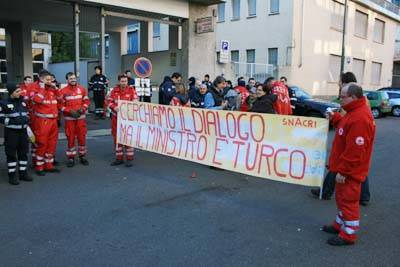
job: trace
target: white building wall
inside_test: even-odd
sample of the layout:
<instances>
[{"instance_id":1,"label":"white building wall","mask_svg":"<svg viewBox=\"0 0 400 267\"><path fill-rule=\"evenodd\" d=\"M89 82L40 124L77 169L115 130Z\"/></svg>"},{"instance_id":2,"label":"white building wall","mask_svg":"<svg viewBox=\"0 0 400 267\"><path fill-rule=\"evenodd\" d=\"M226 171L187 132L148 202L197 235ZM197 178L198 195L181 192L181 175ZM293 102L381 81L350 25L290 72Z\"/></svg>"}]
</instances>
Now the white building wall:
<instances>
[{"instance_id":1,"label":"white building wall","mask_svg":"<svg viewBox=\"0 0 400 267\"><path fill-rule=\"evenodd\" d=\"M293 46L292 41L293 11L293 5L292 1L280 1L280 14L270 15L270 1L257 0L257 13L255 17L248 17L248 1L241 0L240 16L240 20L232 20L232 0L227 0L225 6L225 22L217 22L216 31L217 49L221 40L228 40L231 44L231 50L239 50L240 57L239 62L246 62L246 49L255 49L255 63L268 64L268 48L278 48L278 66L285 66L287 61L287 52L289 47Z\"/></svg>"}]
</instances>

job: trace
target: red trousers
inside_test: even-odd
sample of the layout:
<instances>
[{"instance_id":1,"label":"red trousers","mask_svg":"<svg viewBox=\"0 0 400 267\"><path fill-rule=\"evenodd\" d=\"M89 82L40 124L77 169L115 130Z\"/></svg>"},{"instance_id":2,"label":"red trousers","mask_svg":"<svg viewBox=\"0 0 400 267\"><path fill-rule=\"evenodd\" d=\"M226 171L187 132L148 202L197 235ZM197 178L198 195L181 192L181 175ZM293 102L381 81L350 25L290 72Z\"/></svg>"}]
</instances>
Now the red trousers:
<instances>
[{"instance_id":1,"label":"red trousers","mask_svg":"<svg viewBox=\"0 0 400 267\"><path fill-rule=\"evenodd\" d=\"M58 138L58 130L57 119L49 119L37 117L34 123L34 132L36 140L36 164L35 169L39 171L45 170L49 170L54 168L54 156L56 151L56 147Z\"/></svg>"},{"instance_id":2,"label":"red trousers","mask_svg":"<svg viewBox=\"0 0 400 267\"><path fill-rule=\"evenodd\" d=\"M116 140L117 136L117 117L113 115L112 118L111 123L112 121L111 129L114 141L116 158L118 160L123 160L124 150L125 147L126 160L129 161L133 160L134 154L134 148L132 147L126 146L119 144L118 145Z\"/></svg>"},{"instance_id":3,"label":"red trousers","mask_svg":"<svg viewBox=\"0 0 400 267\"><path fill-rule=\"evenodd\" d=\"M356 233L359 229L360 215L360 209L359 204L361 188L361 182L355 180L347 177L344 184L336 183L336 201L338 210L338 214L334 223L334 226L336 230L340 231L339 236L343 239L350 242L354 243L357 238Z\"/></svg>"},{"instance_id":4,"label":"red trousers","mask_svg":"<svg viewBox=\"0 0 400 267\"><path fill-rule=\"evenodd\" d=\"M86 139L87 129L86 120L84 119L79 119L77 120L65 120L65 133L67 138L68 144L66 152L67 157L69 158L73 158L76 156L76 152L75 141L77 138L78 144L78 152L79 156L85 156L87 152L86 145Z\"/></svg>"}]
</instances>

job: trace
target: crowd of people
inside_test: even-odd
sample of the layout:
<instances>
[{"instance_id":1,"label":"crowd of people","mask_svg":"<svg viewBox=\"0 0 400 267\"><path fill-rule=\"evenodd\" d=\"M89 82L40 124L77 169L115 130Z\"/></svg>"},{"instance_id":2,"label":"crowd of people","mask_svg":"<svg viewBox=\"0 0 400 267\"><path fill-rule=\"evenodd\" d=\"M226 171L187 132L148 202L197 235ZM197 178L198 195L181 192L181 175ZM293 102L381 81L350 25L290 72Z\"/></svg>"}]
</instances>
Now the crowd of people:
<instances>
[{"instance_id":1,"label":"crowd of people","mask_svg":"<svg viewBox=\"0 0 400 267\"><path fill-rule=\"evenodd\" d=\"M86 136L87 132L86 117L90 103L88 92L82 85L78 84L76 75L72 72L65 74L66 85L61 88L53 75L44 69L39 74L39 79L33 82L31 77L26 76L21 84L12 83L6 84L10 98L0 101L0 123L4 124L5 150L7 161L9 184L18 185L20 180L27 181L34 180L27 173L28 165L29 139L31 143L32 162L37 176L61 172L55 165L55 158L61 115L64 121L64 128L67 139L66 155L67 159L67 167L74 167L77 155L82 165L89 165L87 158ZM356 82L354 74L346 73L341 75L340 92L340 100L344 113L327 111L327 117L332 123L336 130L328 165L328 171L323 191L313 190L314 195L321 195L328 200L336 188L336 200L339 212L333 224L322 227L323 231L336 235L328 240L329 244L338 246L354 244L359 226L359 201L366 195L369 201L368 175L375 133L375 125L366 99L363 95L363 90ZM218 76L211 82L209 75L205 75L203 81L191 76L186 87L180 73L173 73L170 77L166 75L159 89L159 103L165 105L220 110L236 110L244 112L254 112L287 115L292 114L287 78L283 77L278 81L271 77L260 83L251 77L247 82L241 77L237 80L236 87L222 76ZM93 90L95 106L95 119L105 119L106 109L111 110L111 132L114 140L115 158L111 165L124 165L131 168L135 149L117 143L117 115L119 111L118 100L136 101L140 100L149 102L149 98L143 99L138 96L130 71L118 76L118 84L107 93L108 79L102 73L101 67L96 67L96 73L90 80L89 89Z\"/></svg>"},{"instance_id":2,"label":"crowd of people","mask_svg":"<svg viewBox=\"0 0 400 267\"><path fill-rule=\"evenodd\" d=\"M283 76L278 82L272 77L265 80L264 83L259 83L253 78L248 79L247 84L243 77L238 78L236 86L233 86L232 82L226 79L222 76L217 76L211 83L209 74L205 75L202 81L194 77L190 77L188 81L188 90L183 82L181 74L177 73L173 73L171 77L166 76L160 86L159 93L159 104L198 108L221 110L236 110L246 112L254 112L287 115L292 115L292 108L290 102L289 89L287 86L287 79Z\"/></svg>"}]
</instances>

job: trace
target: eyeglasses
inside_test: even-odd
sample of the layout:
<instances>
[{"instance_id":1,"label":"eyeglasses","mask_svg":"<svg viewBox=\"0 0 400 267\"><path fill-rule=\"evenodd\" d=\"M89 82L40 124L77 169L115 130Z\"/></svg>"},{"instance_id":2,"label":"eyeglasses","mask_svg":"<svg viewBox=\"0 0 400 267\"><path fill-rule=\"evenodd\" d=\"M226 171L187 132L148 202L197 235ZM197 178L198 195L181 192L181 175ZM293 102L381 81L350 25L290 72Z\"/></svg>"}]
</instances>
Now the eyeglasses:
<instances>
[{"instance_id":1,"label":"eyeglasses","mask_svg":"<svg viewBox=\"0 0 400 267\"><path fill-rule=\"evenodd\" d=\"M342 99L348 98L351 96L345 95L340 95L339 98Z\"/></svg>"}]
</instances>

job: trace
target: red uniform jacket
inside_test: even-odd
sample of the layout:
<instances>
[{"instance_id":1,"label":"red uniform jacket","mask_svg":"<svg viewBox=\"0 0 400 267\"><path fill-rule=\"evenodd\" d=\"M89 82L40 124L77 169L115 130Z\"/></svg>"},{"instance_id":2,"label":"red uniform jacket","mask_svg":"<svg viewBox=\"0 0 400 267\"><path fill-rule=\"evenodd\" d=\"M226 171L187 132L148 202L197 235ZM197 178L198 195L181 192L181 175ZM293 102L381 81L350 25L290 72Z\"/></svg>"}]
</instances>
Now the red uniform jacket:
<instances>
[{"instance_id":1,"label":"red uniform jacket","mask_svg":"<svg viewBox=\"0 0 400 267\"><path fill-rule=\"evenodd\" d=\"M289 93L287 88L283 83L279 82L275 82L272 87L272 93L276 95L277 95L277 99L274 103L274 108L277 114L286 115L292 115L292 110L291 106Z\"/></svg>"},{"instance_id":2,"label":"red uniform jacket","mask_svg":"<svg viewBox=\"0 0 400 267\"><path fill-rule=\"evenodd\" d=\"M125 89L121 89L119 85L117 85L117 86L113 88L107 100L108 104L108 106L111 110L111 113L116 117L117 113L115 110L116 107L118 107L118 100L122 100L133 101L138 99L138 97L134 87L128 85Z\"/></svg>"},{"instance_id":3,"label":"red uniform jacket","mask_svg":"<svg viewBox=\"0 0 400 267\"><path fill-rule=\"evenodd\" d=\"M237 93L241 94L241 104L240 111L248 111L247 98L248 98L250 94L246 87L240 86L236 86L235 89Z\"/></svg>"},{"instance_id":4,"label":"red uniform jacket","mask_svg":"<svg viewBox=\"0 0 400 267\"><path fill-rule=\"evenodd\" d=\"M26 104L30 115L33 115L33 110L34 106L33 99L34 94L41 88L44 88L44 84L38 81L27 85L26 85L23 83L21 83L21 94Z\"/></svg>"},{"instance_id":5,"label":"red uniform jacket","mask_svg":"<svg viewBox=\"0 0 400 267\"><path fill-rule=\"evenodd\" d=\"M343 107L347 113L342 117L339 113L335 113L332 119L332 123L336 130L329 161L329 167L330 171L339 173L348 178L356 180L360 182L364 181L367 175L369 170L375 133L375 123L369 107L367 105L364 97L350 103Z\"/></svg>"},{"instance_id":6,"label":"red uniform jacket","mask_svg":"<svg viewBox=\"0 0 400 267\"><path fill-rule=\"evenodd\" d=\"M90 100L88 96L87 92L85 88L78 84L75 86L68 85L58 91L59 108L63 113L65 120L72 120L83 119L86 117L85 114L90 104ZM76 111L80 109L82 110L82 114L79 118L75 118L71 117L71 111Z\"/></svg>"},{"instance_id":7,"label":"red uniform jacket","mask_svg":"<svg viewBox=\"0 0 400 267\"><path fill-rule=\"evenodd\" d=\"M180 98L176 96L174 96L171 100L170 105L175 106L187 107L191 107L191 103L189 99L186 103L182 102Z\"/></svg>"},{"instance_id":8,"label":"red uniform jacket","mask_svg":"<svg viewBox=\"0 0 400 267\"><path fill-rule=\"evenodd\" d=\"M35 92L34 93L32 99L34 106L34 114L36 117L43 118L58 118L58 108L57 93L57 89L47 86L44 87L46 88L40 88Z\"/></svg>"}]
</instances>

